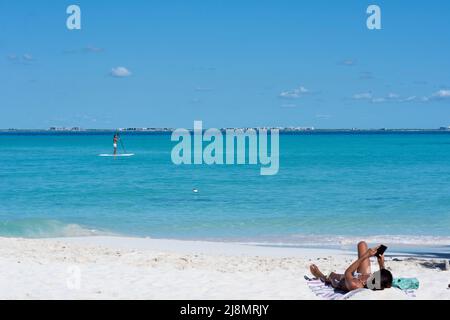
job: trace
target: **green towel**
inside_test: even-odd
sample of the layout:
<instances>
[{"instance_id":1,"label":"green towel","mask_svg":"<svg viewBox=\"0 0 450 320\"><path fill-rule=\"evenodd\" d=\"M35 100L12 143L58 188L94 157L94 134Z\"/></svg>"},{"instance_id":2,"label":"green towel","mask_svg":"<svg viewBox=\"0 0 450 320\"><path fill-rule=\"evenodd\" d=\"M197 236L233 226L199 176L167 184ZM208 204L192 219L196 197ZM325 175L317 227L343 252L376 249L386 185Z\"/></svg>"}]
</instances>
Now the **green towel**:
<instances>
[{"instance_id":1,"label":"green towel","mask_svg":"<svg viewBox=\"0 0 450 320\"><path fill-rule=\"evenodd\" d=\"M396 287L402 290L409 290L414 289L414 290L419 288L419 280L416 278L394 278L393 281L392 286L395 287Z\"/></svg>"}]
</instances>

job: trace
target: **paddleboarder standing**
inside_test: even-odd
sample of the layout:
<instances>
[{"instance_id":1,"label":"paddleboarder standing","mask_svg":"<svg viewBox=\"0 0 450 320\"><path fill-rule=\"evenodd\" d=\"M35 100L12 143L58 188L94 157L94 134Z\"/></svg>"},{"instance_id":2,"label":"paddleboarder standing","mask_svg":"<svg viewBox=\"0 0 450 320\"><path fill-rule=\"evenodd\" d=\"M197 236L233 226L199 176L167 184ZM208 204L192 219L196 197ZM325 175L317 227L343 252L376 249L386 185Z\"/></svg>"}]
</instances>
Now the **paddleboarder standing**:
<instances>
[{"instance_id":1,"label":"paddleboarder standing","mask_svg":"<svg viewBox=\"0 0 450 320\"><path fill-rule=\"evenodd\" d=\"M113 154L116 155L117 153L117 143L120 138L119 137L117 133L115 133L113 140L113 146L114 150Z\"/></svg>"}]
</instances>

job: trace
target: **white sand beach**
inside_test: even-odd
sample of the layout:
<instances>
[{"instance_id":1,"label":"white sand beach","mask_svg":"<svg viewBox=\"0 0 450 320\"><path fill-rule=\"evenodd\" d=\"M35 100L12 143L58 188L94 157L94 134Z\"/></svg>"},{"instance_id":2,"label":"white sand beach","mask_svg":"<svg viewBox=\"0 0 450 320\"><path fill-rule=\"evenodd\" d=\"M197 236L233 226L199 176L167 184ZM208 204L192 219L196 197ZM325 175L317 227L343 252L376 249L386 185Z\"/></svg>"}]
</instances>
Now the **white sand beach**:
<instances>
[{"instance_id":1,"label":"white sand beach","mask_svg":"<svg viewBox=\"0 0 450 320\"><path fill-rule=\"evenodd\" d=\"M355 258L355 252L325 249L263 247L243 244L112 237L101 237L34 239L0 238L0 299L295 299L319 299L309 288L303 275L310 275L308 266L314 262L326 272L336 271L341 273ZM395 255L386 257L386 266L391 269L395 277L418 277L421 286L416 293L416 299L450 299L450 271L444 271L439 267L443 260L400 256L394 261ZM351 299L412 299L400 290L390 289L376 292L368 290L357 294Z\"/></svg>"}]
</instances>

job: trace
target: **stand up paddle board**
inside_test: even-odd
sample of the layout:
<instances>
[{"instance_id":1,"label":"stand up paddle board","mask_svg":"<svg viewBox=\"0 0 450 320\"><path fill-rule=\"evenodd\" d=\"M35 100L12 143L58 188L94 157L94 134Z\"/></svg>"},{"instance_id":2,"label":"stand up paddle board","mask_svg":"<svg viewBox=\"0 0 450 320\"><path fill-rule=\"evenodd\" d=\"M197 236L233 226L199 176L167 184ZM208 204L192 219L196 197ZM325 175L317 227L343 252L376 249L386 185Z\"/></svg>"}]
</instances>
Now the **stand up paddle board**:
<instances>
[{"instance_id":1,"label":"stand up paddle board","mask_svg":"<svg viewBox=\"0 0 450 320\"><path fill-rule=\"evenodd\" d=\"M99 154L100 157L130 157L136 155L133 153L127 153L125 154L115 154L117 155L111 154Z\"/></svg>"}]
</instances>

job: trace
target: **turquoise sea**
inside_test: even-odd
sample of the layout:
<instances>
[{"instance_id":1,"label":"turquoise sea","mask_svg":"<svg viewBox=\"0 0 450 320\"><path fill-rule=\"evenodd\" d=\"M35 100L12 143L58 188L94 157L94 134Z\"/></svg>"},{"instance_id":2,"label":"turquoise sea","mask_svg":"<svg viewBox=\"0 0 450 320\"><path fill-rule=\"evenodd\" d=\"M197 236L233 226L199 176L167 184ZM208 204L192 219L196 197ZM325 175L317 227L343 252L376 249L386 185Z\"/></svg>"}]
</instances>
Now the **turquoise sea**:
<instances>
[{"instance_id":1,"label":"turquoise sea","mask_svg":"<svg viewBox=\"0 0 450 320\"><path fill-rule=\"evenodd\" d=\"M394 239L403 244L450 243L450 133L321 133L280 135L280 170L276 176L260 176L259 166L243 165L187 165L177 166L172 164L170 155L173 145L168 134L122 134L128 152L136 153L134 157L116 159L99 157L99 153L111 153L112 133L85 134L0 133L0 236L47 237L110 234L163 238L241 241L280 244L336 244L364 237L375 239Z\"/></svg>"}]
</instances>

